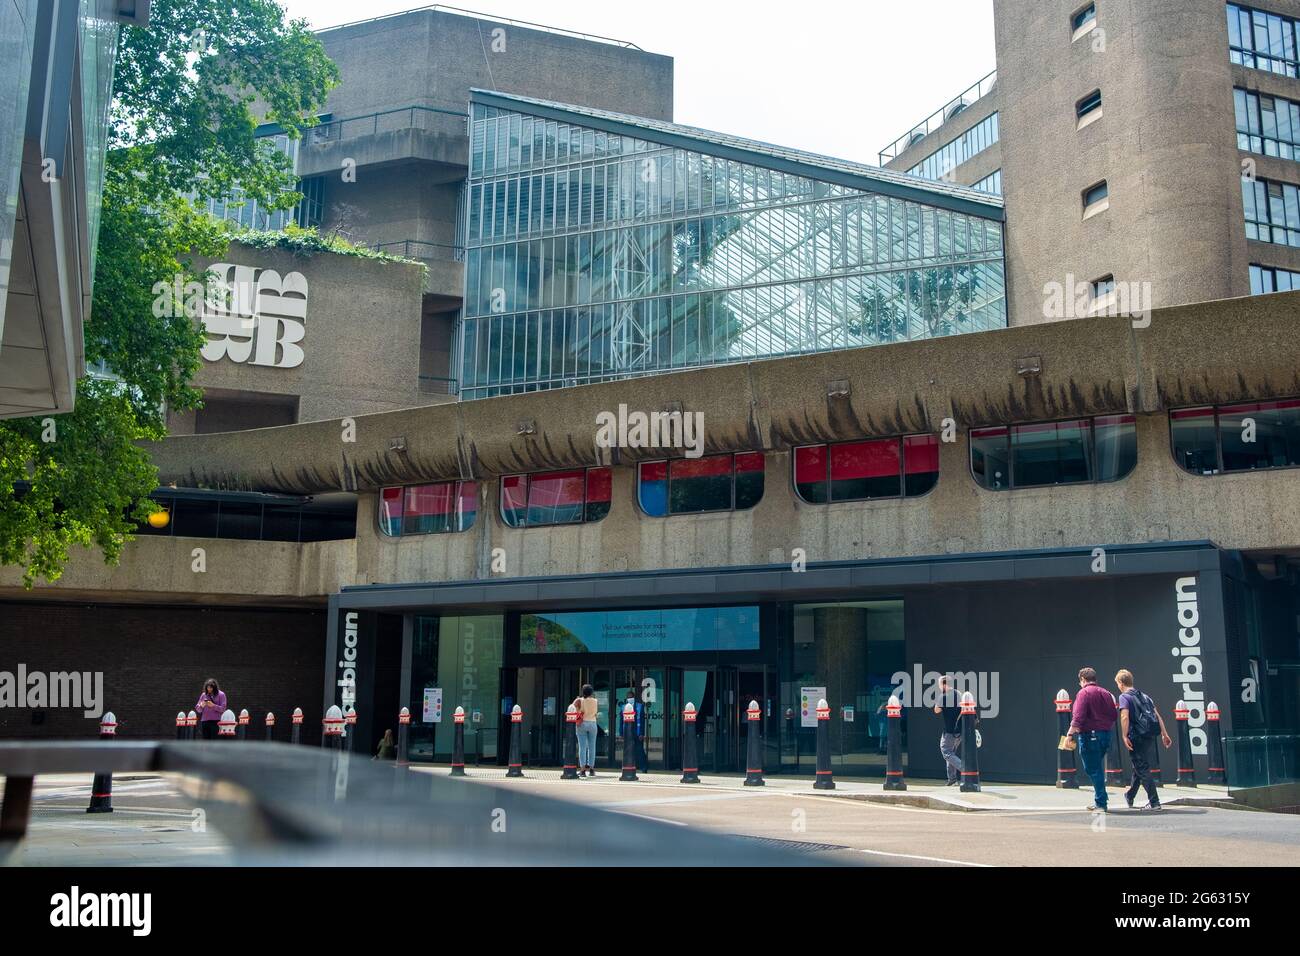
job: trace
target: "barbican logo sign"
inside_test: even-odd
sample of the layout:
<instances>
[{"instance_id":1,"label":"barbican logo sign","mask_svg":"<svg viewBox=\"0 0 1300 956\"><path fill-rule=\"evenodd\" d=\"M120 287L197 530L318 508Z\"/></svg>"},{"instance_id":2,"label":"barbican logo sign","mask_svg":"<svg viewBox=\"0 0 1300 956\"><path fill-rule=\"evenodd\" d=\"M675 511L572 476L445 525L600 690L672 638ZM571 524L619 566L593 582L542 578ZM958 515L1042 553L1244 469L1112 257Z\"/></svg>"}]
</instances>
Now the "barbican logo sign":
<instances>
[{"instance_id":1,"label":"barbican logo sign","mask_svg":"<svg viewBox=\"0 0 1300 956\"><path fill-rule=\"evenodd\" d=\"M200 317L207 337L200 353L206 361L215 363L227 359L236 363L291 369L302 364L308 284L307 280L300 272L289 272L282 276L275 270L217 262L209 268L208 294L204 298Z\"/></svg>"}]
</instances>

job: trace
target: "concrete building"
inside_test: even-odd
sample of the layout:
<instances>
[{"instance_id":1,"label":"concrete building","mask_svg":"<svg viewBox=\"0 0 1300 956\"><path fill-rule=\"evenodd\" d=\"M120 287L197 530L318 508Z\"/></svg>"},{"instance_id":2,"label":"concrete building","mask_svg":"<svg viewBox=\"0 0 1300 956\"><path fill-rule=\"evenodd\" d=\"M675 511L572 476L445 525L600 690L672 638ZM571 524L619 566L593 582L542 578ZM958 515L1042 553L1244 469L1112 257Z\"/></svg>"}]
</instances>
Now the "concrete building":
<instances>
[{"instance_id":1,"label":"concrete building","mask_svg":"<svg viewBox=\"0 0 1300 956\"><path fill-rule=\"evenodd\" d=\"M0 418L62 413L73 409L77 381L85 372L83 329L90 308L110 101L119 23L147 24L150 0L48 0L0 0Z\"/></svg>"},{"instance_id":2,"label":"concrete building","mask_svg":"<svg viewBox=\"0 0 1300 956\"><path fill-rule=\"evenodd\" d=\"M1000 75L934 121L883 170L671 123L670 88L654 88L661 108L636 107L613 81L596 100L519 73L510 91L465 76L461 288L444 296L412 264L237 246L225 267L256 329L209 324L211 414L151 448L170 522L143 530L115 569L79 554L59 581L25 593L12 570L0 575L0 641L31 669L102 668L113 707L142 733L163 733L210 673L252 714L303 707L313 732L324 708L355 686L360 746L369 747L404 705L412 709L412 759L448 759L453 707L465 707L470 760L500 760L514 703L523 707L530 761L557 762L566 703L588 682L601 700L599 766L617 766L623 747L610 713L632 694L651 767L680 766L681 706L697 704L704 770L742 769L748 700L758 701L769 771L810 773L816 700L833 706L836 772L882 774L887 696L904 693L908 773L939 775L938 724L922 693L940 671L961 672L983 709L981 768L991 778L1050 781L1056 772L1054 696L1087 664L1106 677L1128 666L1167 715L1184 699L1198 768L1207 768L1222 729L1230 777L1242 787L1296 779L1300 721L1300 350L1293 323L1300 295L1216 295L1131 316L1088 313L1068 323L1018 318L1017 202L1027 231L1041 213L1011 185L1013 99ZM432 313L456 318L445 354L465 400L433 403L409 382ZM0 711L0 733L33 736L85 732L79 711ZM529 28L529 43L569 45L637 74L663 58ZM971 137L949 153L964 185L909 174L956 134ZM457 35L490 43L501 22L451 16ZM385 50L389 19L342 29ZM1082 133L1129 127L1110 105ZM1113 207L1060 226L1121 223ZM1006 166L1006 205L982 180ZM401 149L434 151L425 134L406 131ZM378 197L370 223L396 223ZM438 44L433 20L413 41ZM1146 239L1114 239L1117 257Z\"/></svg>"}]
</instances>

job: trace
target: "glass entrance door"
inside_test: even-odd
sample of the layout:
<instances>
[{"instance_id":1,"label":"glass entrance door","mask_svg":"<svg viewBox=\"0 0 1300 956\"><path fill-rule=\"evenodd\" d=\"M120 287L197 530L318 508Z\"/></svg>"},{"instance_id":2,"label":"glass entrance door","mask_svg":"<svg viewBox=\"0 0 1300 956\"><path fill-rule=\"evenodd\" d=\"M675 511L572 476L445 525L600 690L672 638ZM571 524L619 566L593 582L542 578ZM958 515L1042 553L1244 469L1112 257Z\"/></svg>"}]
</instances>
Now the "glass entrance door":
<instances>
[{"instance_id":1,"label":"glass entrance door","mask_svg":"<svg viewBox=\"0 0 1300 956\"><path fill-rule=\"evenodd\" d=\"M633 703L637 733L640 740L638 770L667 769L667 750L665 742L667 686L664 667L636 667L613 668L613 694L610 704L614 765L621 768L623 760L624 732L623 711L629 699Z\"/></svg>"}]
</instances>

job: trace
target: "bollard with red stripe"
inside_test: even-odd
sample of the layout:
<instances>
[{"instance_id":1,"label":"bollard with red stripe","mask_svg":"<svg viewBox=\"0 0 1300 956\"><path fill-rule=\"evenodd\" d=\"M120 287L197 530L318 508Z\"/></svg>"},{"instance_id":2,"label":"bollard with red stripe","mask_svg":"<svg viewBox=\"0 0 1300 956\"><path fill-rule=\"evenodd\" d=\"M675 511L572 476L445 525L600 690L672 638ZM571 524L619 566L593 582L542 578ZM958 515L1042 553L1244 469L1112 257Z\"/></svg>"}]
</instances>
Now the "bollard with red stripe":
<instances>
[{"instance_id":1,"label":"bollard with red stripe","mask_svg":"<svg viewBox=\"0 0 1300 956\"><path fill-rule=\"evenodd\" d=\"M829 733L830 711L828 703L825 699L820 699L816 707L816 764L814 789L823 790L835 790L833 778L831 763Z\"/></svg>"},{"instance_id":2,"label":"bollard with red stripe","mask_svg":"<svg viewBox=\"0 0 1300 956\"><path fill-rule=\"evenodd\" d=\"M188 729L186 713L182 711L177 713L176 720L176 740L182 740L188 739Z\"/></svg>"},{"instance_id":3,"label":"bollard with red stripe","mask_svg":"<svg viewBox=\"0 0 1300 956\"><path fill-rule=\"evenodd\" d=\"M265 734L265 740L269 742L274 741L274 728L276 724L276 718L273 712L268 712L264 718Z\"/></svg>"},{"instance_id":4,"label":"bollard with red stripe","mask_svg":"<svg viewBox=\"0 0 1300 956\"><path fill-rule=\"evenodd\" d=\"M902 763L901 742L901 727L902 707L897 695L891 695L886 705L887 723L887 754L886 777L883 789L891 791L903 791L907 790Z\"/></svg>"},{"instance_id":5,"label":"bollard with red stripe","mask_svg":"<svg viewBox=\"0 0 1300 956\"><path fill-rule=\"evenodd\" d=\"M1058 766L1056 784L1057 788L1075 789L1079 787L1077 772L1075 750L1063 750L1058 747L1055 752ZM1065 689L1060 689L1055 698L1055 706L1058 722L1058 734L1063 740L1068 734L1071 721L1072 705L1070 695Z\"/></svg>"},{"instance_id":6,"label":"bollard with red stripe","mask_svg":"<svg viewBox=\"0 0 1300 956\"><path fill-rule=\"evenodd\" d=\"M1111 742L1106 757L1105 779L1107 787L1125 787L1124 772L1121 755L1123 748L1120 742L1119 725L1118 719L1114 730L1111 735Z\"/></svg>"},{"instance_id":7,"label":"bollard with red stripe","mask_svg":"<svg viewBox=\"0 0 1300 956\"><path fill-rule=\"evenodd\" d=\"M521 746L523 713L520 705L515 704L511 712L511 733L507 777L523 777L522 765Z\"/></svg>"},{"instance_id":8,"label":"bollard with red stripe","mask_svg":"<svg viewBox=\"0 0 1300 956\"><path fill-rule=\"evenodd\" d=\"M978 743L976 726L977 716L976 702L972 693L968 691L962 695L961 704L962 743L961 766L962 764L960 792L980 792L980 776L978 762Z\"/></svg>"},{"instance_id":9,"label":"bollard with red stripe","mask_svg":"<svg viewBox=\"0 0 1300 956\"><path fill-rule=\"evenodd\" d=\"M411 719L410 709L404 706L399 711L397 743L395 758L395 767L409 767L408 751L409 747L409 731Z\"/></svg>"},{"instance_id":10,"label":"bollard with red stripe","mask_svg":"<svg viewBox=\"0 0 1300 956\"><path fill-rule=\"evenodd\" d=\"M1206 705L1207 732L1209 747L1209 765L1207 775L1207 784L1226 785L1228 781L1226 768L1224 747L1220 721L1220 711L1217 704L1212 701Z\"/></svg>"},{"instance_id":11,"label":"bollard with red stripe","mask_svg":"<svg viewBox=\"0 0 1300 956\"><path fill-rule=\"evenodd\" d=\"M237 721L233 710L227 709L218 721L218 739L235 739L236 733Z\"/></svg>"},{"instance_id":12,"label":"bollard with red stripe","mask_svg":"<svg viewBox=\"0 0 1300 956\"><path fill-rule=\"evenodd\" d=\"M111 800L112 792L112 773L96 773L93 778L91 799L86 813L112 813L113 809ZM104 741L112 741L116 736L117 722L114 713L110 711L103 714L99 726L99 740Z\"/></svg>"},{"instance_id":13,"label":"bollard with red stripe","mask_svg":"<svg viewBox=\"0 0 1300 956\"><path fill-rule=\"evenodd\" d=\"M192 740L198 738L198 718L196 712L192 710L186 714L186 721L187 737Z\"/></svg>"},{"instance_id":14,"label":"bollard with red stripe","mask_svg":"<svg viewBox=\"0 0 1300 956\"><path fill-rule=\"evenodd\" d=\"M466 776L465 765L464 733L465 713L463 706L457 706L453 714L454 734L454 746L451 767L451 776Z\"/></svg>"},{"instance_id":15,"label":"bollard with red stripe","mask_svg":"<svg viewBox=\"0 0 1300 956\"><path fill-rule=\"evenodd\" d=\"M1197 788L1193 758L1190 740L1189 719L1189 709L1184 701L1180 700L1175 705L1175 716L1177 724L1178 744L1178 774L1175 785L1180 787Z\"/></svg>"},{"instance_id":16,"label":"bollard with red stripe","mask_svg":"<svg viewBox=\"0 0 1300 956\"><path fill-rule=\"evenodd\" d=\"M345 725L343 741L343 748L345 752L350 753L353 751L354 740L356 735L356 727L358 716L353 705L348 705L344 717L345 721Z\"/></svg>"},{"instance_id":17,"label":"bollard with red stripe","mask_svg":"<svg viewBox=\"0 0 1300 956\"><path fill-rule=\"evenodd\" d=\"M571 702L565 713L565 723L563 747L563 769L561 778L566 780L579 779L577 765L577 708Z\"/></svg>"},{"instance_id":18,"label":"bollard with red stripe","mask_svg":"<svg viewBox=\"0 0 1300 956\"><path fill-rule=\"evenodd\" d=\"M635 706L632 701L628 700L623 708L622 715L623 752L622 769L619 780L625 782L632 782L640 780L637 774L637 741Z\"/></svg>"},{"instance_id":19,"label":"bollard with red stripe","mask_svg":"<svg viewBox=\"0 0 1300 956\"><path fill-rule=\"evenodd\" d=\"M344 723L343 713L338 705L330 705L322 722L323 730L322 746L326 749L333 750L340 750L342 745L342 739Z\"/></svg>"},{"instance_id":20,"label":"bollard with red stripe","mask_svg":"<svg viewBox=\"0 0 1300 956\"><path fill-rule=\"evenodd\" d=\"M746 711L747 723L747 773L744 786L765 786L765 781L763 777L761 727L761 708L756 700L751 700Z\"/></svg>"},{"instance_id":21,"label":"bollard with red stripe","mask_svg":"<svg viewBox=\"0 0 1300 956\"><path fill-rule=\"evenodd\" d=\"M241 709L237 721L237 739L243 741L247 739L247 733L251 718L247 709Z\"/></svg>"},{"instance_id":22,"label":"bollard with red stripe","mask_svg":"<svg viewBox=\"0 0 1300 956\"><path fill-rule=\"evenodd\" d=\"M680 782L686 784L701 783L698 773L697 712L694 704L688 701L683 711L682 749L683 773Z\"/></svg>"},{"instance_id":23,"label":"bollard with red stripe","mask_svg":"<svg viewBox=\"0 0 1300 956\"><path fill-rule=\"evenodd\" d=\"M291 716L291 743L297 745L301 743L301 728L304 718L301 708L295 708Z\"/></svg>"}]
</instances>

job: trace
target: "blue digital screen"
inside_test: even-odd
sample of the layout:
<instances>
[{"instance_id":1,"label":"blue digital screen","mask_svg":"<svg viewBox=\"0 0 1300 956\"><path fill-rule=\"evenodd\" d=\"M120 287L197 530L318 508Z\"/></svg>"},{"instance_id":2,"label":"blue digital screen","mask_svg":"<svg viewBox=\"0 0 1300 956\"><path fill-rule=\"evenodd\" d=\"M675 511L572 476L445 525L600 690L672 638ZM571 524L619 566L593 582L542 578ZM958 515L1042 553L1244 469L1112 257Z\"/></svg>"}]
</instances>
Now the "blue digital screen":
<instances>
[{"instance_id":1,"label":"blue digital screen","mask_svg":"<svg viewBox=\"0 0 1300 956\"><path fill-rule=\"evenodd\" d=\"M712 608L526 613L521 616L520 652L526 654L758 650L760 645L758 606Z\"/></svg>"}]
</instances>

